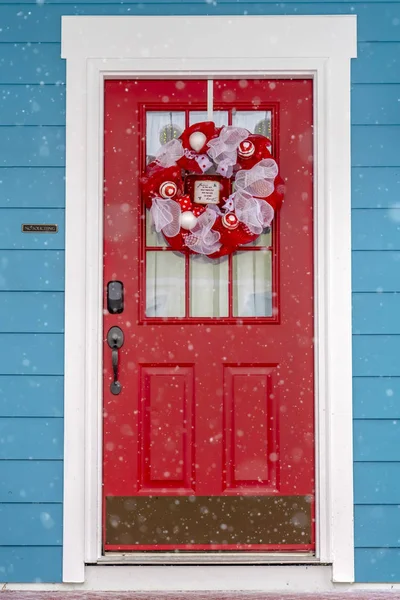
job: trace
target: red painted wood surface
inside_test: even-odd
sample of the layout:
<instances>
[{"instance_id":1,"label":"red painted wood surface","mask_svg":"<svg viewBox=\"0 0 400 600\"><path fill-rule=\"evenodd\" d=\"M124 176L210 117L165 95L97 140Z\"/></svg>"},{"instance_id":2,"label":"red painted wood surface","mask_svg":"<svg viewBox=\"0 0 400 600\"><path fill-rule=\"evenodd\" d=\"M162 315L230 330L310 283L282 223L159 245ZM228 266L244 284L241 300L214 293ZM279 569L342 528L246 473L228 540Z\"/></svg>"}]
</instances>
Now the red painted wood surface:
<instances>
[{"instance_id":1,"label":"red painted wood surface","mask_svg":"<svg viewBox=\"0 0 400 600\"><path fill-rule=\"evenodd\" d=\"M105 152L104 283L114 279L123 281L125 288L125 311L119 315L110 315L104 309L104 337L111 326L119 325L125 333L125 343L120 352L120 380L124 389L118 397L108 391L112 376L110 347L104 343L104 496L167 495L307 495L313 507L314 489L313 295L312 136L312 81L220 81L214 83L214 107L218 110L273 110L273 150L287 184L284 206L274 222L273 249L274 314L272 318L182 319L146 318L144 314L145 260L143 209L137 180L144 166L145 110L206 110L206 81L107 81L105 91ZM238 546L239 550L290 550L288 546ZM125 547L107 546L106 550L165 549L161 547ZM313 550L314 543L295 550ZM199 549L195 544L185 549Z\"/></svg>"}]
</instances>

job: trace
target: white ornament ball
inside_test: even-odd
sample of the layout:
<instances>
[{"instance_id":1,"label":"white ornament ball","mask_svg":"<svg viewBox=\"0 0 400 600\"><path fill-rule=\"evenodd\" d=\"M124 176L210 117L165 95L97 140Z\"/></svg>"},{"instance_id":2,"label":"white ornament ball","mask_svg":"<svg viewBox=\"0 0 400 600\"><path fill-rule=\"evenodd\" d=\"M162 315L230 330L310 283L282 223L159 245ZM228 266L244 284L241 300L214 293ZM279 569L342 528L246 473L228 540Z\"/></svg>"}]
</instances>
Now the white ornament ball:
<instances>
[{"instance_id":1,"label":"white ornament ball","mask_svg":"<svg viewBox=\"0 0 400 600\"><path fill-rule=\"evenodd\" d=\"M191 134L189 138L189 144L192 149L196 152L198 152L202 149L205 144L207 139L205 134L199 131Z\"/></svg>"},{"instance_id":2,"label":"white ornament ball","mask_svg":"<svg viewBox=\"0 0 400 600\"><path fill-rule=\"evenodd\" d=\"M197 222L197 217L190 211L186 211L181 213L180 218L180 224L183 229L190 230L194 228Z\"/></svg>"}]
</instances>

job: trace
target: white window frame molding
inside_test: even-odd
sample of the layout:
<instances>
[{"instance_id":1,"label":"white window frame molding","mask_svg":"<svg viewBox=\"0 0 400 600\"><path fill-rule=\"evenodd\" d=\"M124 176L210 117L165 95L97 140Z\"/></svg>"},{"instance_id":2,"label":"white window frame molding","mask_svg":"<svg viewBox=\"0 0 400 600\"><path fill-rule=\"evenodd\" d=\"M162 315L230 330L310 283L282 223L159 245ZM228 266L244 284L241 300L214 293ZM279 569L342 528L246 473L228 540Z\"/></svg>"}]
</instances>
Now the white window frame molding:
<instances>
[{"instance_id":1,"label":"white window frame molding","mask_svg":"<svg viewBox=\"0 0 400 600\"><path fill-rule=\"evenodd\" d=\"M110 78L236 78L241 77L312 78L314 82L315 246L315 362L316 372L317 548L316 558L287 555L266 555L249 557L255 562L293 564L293 569L306 568L308 564L332 565L332 582L354 582L352 410L350 174L350 59L356 56L356 16L171 17L68 16L62 18L62 57L67 59L66 164L66 271L65 294L65 412L63 582L85 582L85 564L98 564L97 569L107 569L106 562L124 563L124 556L101 557L102 312L103 118L104 80ZM191 589L186 577L193 577L181 564L175 589ZM240 589L251 588L252 583L241 580ZM143 567L126 565L124 569L134 568L137 575ZM236 566L223 566L234 575ZM125 557L125 562L135 563L135 559ZM271 584L266 575L265 590ZM234 563L237 557L233 553L229 560ZM208 562L218 562L211 554Z\"/></svg>"}]
</instances>

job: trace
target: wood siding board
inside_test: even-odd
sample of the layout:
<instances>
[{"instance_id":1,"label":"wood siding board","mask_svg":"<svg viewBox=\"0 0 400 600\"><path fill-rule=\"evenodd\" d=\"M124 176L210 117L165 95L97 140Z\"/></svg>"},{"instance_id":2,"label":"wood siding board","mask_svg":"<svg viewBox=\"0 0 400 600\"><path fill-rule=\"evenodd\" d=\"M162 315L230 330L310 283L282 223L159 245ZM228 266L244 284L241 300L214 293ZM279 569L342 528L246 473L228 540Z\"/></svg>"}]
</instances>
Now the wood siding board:
<instances>
[{"instance_id":1,"label":"wood siding board","mask_svg":"<svg viewBox=\"0 0 400 600\"><path fill-rule=\"evenodd\" d=\"M400 124L400 108L399 104L400 92L400 85L396 84L384 84L378 85L374 84L352 85L351 98L351 117L353 125L396 125Z\"/></svg>"},{"instance_id":2,"label":"wood siding board","mask_svg":"<svg viewBox=\"0 0 400 600\"><path fill-rule=\"evenodd\" d=\"M400 204L394 203L392 208L384 209L352 209L352 246L353 250L400 250Z\"/></svg>"},{"instance_id":3,"label":"wood siding board","mask_svg":"<svg viewBox=\"0 0 400 600\"><path fill-rule=\"evenodd\" d=\"M353 335L353 376L400 376L400 362L398 358L400 354L400 336L396 335Z\"/></svg>"},{"instance_id":4,"label":"wood siding board","mask_svg":"<svg viewBox=\"0 0 400 600\"><path fill-rule=\"evenodd\" d=\"M358 44L358 55L357 59L352 61L352 84L367 83L383 84L394 83L400 83L400 72L398 59L400 48L399 43L391 42L384 43L376 42L367 42Z\"/></svg>"},{"instance_id":5,"label":"wood siding board","mask_svg":"<svg viewBox=\"0 0 400 600\"><path fill-rule=\"evenodd\" d=\"M0 504L0 545L5 546L59 546L62 542L62 504L9 504Z\"/></svg>"},{"instance_id":6,"label":"wood siding board","mask_svg":"<svg viewBox=\"0 0 400 600\"><path fill-rule=\"evenodd\" d=\"M400 377L353 377L353 415L355 419L400 419Z\"/></svg>"},{"instance_id":7,"label":"wood siding board","mask_svg":"<svg viewBox=\"0 0 400 600\"><path fill-rule=\"evenodd\" d=\"M380 505L400 504L400 463L396 462L384 463L386 462L356 462L354 466L354 485L355 495L354 500L355 504Z\"/></svg>"},{"instance_id":8,"label":"wood siding board","mask_svg":"<svg viewBox=\"0 0 400 600\"><path fill-rule=\"evenodd\" d=\"M372 126L354 125L352 128L352 164L356 167L363 167L367 166L374 167L391 166L396 167L400 166L400 146L398 142L400 135L400 125L386 125ZM400 53L400 44L398 49Z\"/></svg>"},{"instance_id":9,"label":"wood siding board","mask_svg":"<svg viewBox=\"0 0 400 600\"><path fill-rule=\"evenodd\" d=\"M64 382L63 377L57 376L39 376L35 375L27 376L20 376L2 375L0 378L0 417L63 417L63 400Z\"/></svg>"},{"instance_id":10,"label":"wood siding board","mask_svg":"<svg viewBox=\"0 0 400 600\"><path fill-rule=\"evenodd\" d=\"M65 86L57 85L0 85L0 125L56 126L65 126ZM0 11L1 16L4 11Z\"/></svg>"},{"instance_id":11,"label":"wood siding board","mask_svg":"<svg viewBox=\"0 0 400 600\"><path fill-rule=\"evenodd\" d=\"M398 514L400 507L397 505L355 505L355 544L356 548L365 547L369 548L374 547L385 547L398 548L400 545L400 521Z\"/></svg>"},{"instance_id":12,"label":"wood siding board","mask_svg":"<svg viewBox=\"0 0 400 600\"><path fill-rule=\"evenodd\" d=\"M65 163L65 127L50 127L46 126L40 127L8 126L4 126L0 128L0 165L4 167L27 167L31 166L38 167L62 167Z\"/></svg>"},{"instance_id":13,"label":"wood siding board","mask_svg":"<svg viewBox=\"0 0 400 600\"><path fill-rule=\"evenodd\" d=\"M0 292L0 331L3 333L63 333L64 329L64 294L61 292Z\"/></svg>"},{"instance_id":14,"label":"wood siding board","mask_svg":"<svg viewBox=\"0 0 400 600\"><path fill-rule=\"evenodd\" d=\"M36 84L56 84L60 85L65 83L65 61L61 59L61 52L60 43L45 44L37 43L4 43L0 45L0 84L17 84L21 85Z\"/></svg>"},{"instance_id":15,"label":"wood siding board","mask_svg":"<svg viewBox=\"0 0 400 600\"><path fill-rule=\"evenodd\" d=\"M49 583L61 581L62 573L62 550L61 546L25 546L23 547L8 546L4 547L0 547L0 577L1 581L11 583Z\"/></svg>"},{"instance_id":16,"label":"wood siding board","mask_svg":"<svg viewBox=\"0 0 400 600\"><path fill-rule=\"evenodd\" d=\"M61 334L32 334L26 333L18 334L0 333L0 375L63 375L63 356L64 336Z\"/></svg>"},{"instance_id":17,"label":"wood siding board","mask_svg":"<svg viewBox=\"0 0 400 600\"><path fill-rule=\"evenodd\" d=\"M63 465L62 461L49 461L43 460L39 461L31 460L0 460L0 503L61 503L63 495Z\"/></svg>"},{"instance_id":18,"label":"wood siding board","mask_svg":"<svg viewBox=\"0 0 400 600\"><path fill-rule=\"evenodd\" d=\"M64 291L64 252L60 251L34 250L35 251L13 250L9 250L1 252L0 269L0 291Z\"/></svg>"},{"instance_id":19,"label":"wood siding board","mask_svg":"<svg viewBox=\"0 0 400 600\"><path fill-rule=\"evenodd\" d=\"M400 334L400 319L396 318L400 311L400 294L394 293L355 293L352 298L353 318L353 332L355 335L366 334Z\"/></svg>"},{"instance_id":20,"label":"wood siding board","mask_svg":"<svg viewBox=\"0 0 400 600\"><path fill-rule=\"evenodd\" d=\"M4 417L0 419L0 460L61 460L63 451L63 418L10 418Z\"/></svg>"},{"instance_id":21,"label":"wood siding board","mask_svg":"<svg viewBox=\"0 0 400 600\"><path fill-rule=\"evenodd\" d=\"M354 460L362 462L400 462L400 420L395 419L375 420L362 420L354 419ZM400 527L400 518L398 521Z\"/></svg>"},{"instance_id":22,"label":"wood siding board","mask_svg":"<svg viewBox=\"0 0 400 600\"><path fill-rule=\"evenodd\" d=\"M352 208L391 208L396 205L400 196L400 167L378 167L374 168L368 167L354 167L352 170Z\"/></svg>"},{"instance_id":23,"label":"wood siding board","mask_svg":"<svg viewBox=\"0 0 400 600\"><path fill-rule=\"evenodd\" d=\"M65 246L64 213L64 209L47 209L21 208L15 209L9 208L5 210L0 210L0 215L2 222L2 227L0 233L0 250L4 249L9 250L17 249L22 250L64 250ZM53 224L57 225L58 231L55 233L27 233L22 231L22 224Z\"/></svg>"},{"instance_id":24,"label":"wood siding board","mask_svg":"<svg viewBox=\"0 0 400 600\"><path fill-rule=\"evenodd\" d=\"M35 168L18 167L14 168L0 168L0 208L63 208L65 205L65 169L62 167Z\"/></svg>"},{"instance_id":25,"label":"wood siding board","mask_svg":"<svg viewBox=\"0 0 400 600\"><path fill-rule=\"evenodd\" d=\"M352 256L352 272L353 292L395 292L400 291L400 279L398 275L400 264L400 251L353 251Z\"/></svg>"},{"instance_id":26,"label":"wood siding board","mask_svg":"<svg viewBox=\"0 0 400 600\"><path fill-rule=\"evenodd\" d=\"M370 583L374 582L378 583L397 582L399 577L398 573L400 560L400 550L395 548L370 547L372 548L356 548L355 553L355 574L357 582Z\"/></svg>"}]
</instances>

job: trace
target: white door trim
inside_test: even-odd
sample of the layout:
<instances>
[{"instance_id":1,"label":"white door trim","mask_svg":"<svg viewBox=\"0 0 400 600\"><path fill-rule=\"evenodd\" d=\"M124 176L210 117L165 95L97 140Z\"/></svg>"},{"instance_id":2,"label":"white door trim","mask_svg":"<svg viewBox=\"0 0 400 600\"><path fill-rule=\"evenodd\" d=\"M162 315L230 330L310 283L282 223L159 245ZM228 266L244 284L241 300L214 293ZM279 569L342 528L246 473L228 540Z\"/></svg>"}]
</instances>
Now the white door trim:
<instances>
[{"instance_id":1,"label":"white door trim","mask_svg":"<svg viewBox=\"0 0 400 600\"><path fill-rule=\"evenodd\" d=\"M106 78L198 78L227 77L312 77L314 81L315 165L315 271L317 483L317 561L332 564L333 582L351 582L354 578L352 426L350 175L350 58L356 56L356 16L173 17L62 17L62 56L67 59L66 202L65 377L65 414L63 582L84 582L85 563L96 563L101 561L101 441L102 253L102 215L103 85ZM207 45L202 42L207 31Z\"/></svg>"}]
</instances>

